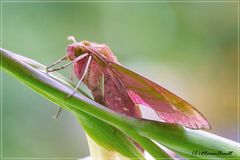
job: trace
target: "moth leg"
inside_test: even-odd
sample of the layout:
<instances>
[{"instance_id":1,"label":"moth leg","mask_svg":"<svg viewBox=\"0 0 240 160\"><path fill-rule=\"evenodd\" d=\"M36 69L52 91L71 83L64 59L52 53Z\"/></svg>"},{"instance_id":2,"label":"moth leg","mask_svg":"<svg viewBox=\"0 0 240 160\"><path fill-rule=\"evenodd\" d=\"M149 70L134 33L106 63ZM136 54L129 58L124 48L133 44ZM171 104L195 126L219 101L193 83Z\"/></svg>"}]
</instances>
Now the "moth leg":
<instances>
[{"instance_id":1,"label":"moth leg","mask_svg":"<svg viewBox=\"0 0 240 160\"><path fill-rule=\"evenodd\" d=\"M52 68L50 67L54 66L67 59L67 55L63 57L58 60L50 65L46 67L46 71L48 72L49 68Z\"/></svg>"},{"instance_id":2,"label":"moth leg","mask_svg":"<svg viewBox=\"0 0 240 160\"><path fill-rule=\"evenodd\" d=\"M55 113L57 114L52 117L55 119L57 119L59 116L62 110L62 108L60 106L59 109L57 113Z\"/></svg>"},{"instance_id":3,"label":"moth leg","mask_svg":"<svg viewBox=\"0 0 240 160\"><path fill-rule=\"evenodd\" d=\"M105 80L104 73L102 73L101 78L101 89L102 97L104 97L104 86Z\"/></svg>"},{"instance_id":4,"label":"moth leg","mask_svg":"<svg viewBox=\"0 0 240 160\"><path fill-rule=\"evenodd\" d=\"M92 56L89 56L87 63L82 76L80 79L73 92L66 97L67 98L69 98L74 95L77 91L81 83L87 72L92 59Z\"/></svg>"},{"instance_id":5,"label":"moth leg","mask_svg":"<svg viewBox=\"0 0 240 160\"><path fill-rule=\"evenodd\" d=\"M49 70L48 71L48 72L52 72L63 69L76 62L87 56L89 54L85 53L87 54L83 54L78 57L72 61L68 63L61 67Z\"/></svg>"},{"instance_id":6,"label":"moth leg","mask_svg":"<svg viewBox=\"0 0 240 160\"><path fill-rule=\"evenodd\" d=\"M71 73L70 74L70 78L71 82L74 82L74 67L72 65Z\"/></svg>"},{"instance_id":7,"label":"moth leg","mask_svg":"<svg viewBox=\"0 0 240 160\"><path fill-rule=\"evenodd\" d=\"M61 67L49 70L48 71L48 72L52 72L63 69L72 64L73 63L75 62L73 61L70 62Z\"/></svg>"}]
</instances>

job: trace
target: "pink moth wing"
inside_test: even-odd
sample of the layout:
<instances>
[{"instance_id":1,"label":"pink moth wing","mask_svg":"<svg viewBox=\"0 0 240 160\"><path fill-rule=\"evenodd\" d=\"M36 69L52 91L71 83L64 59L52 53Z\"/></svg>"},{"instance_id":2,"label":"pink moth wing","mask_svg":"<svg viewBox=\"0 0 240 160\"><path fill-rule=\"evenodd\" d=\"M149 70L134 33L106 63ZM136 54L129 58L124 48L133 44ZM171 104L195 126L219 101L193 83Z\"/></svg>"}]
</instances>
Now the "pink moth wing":
<instances>
[{"instance_id":1,"label":"pink moth wing","mask_svg":"<svg viewBox=\"0 0 240 160\"><path fill-rule=\"evenodd\" d=\"M150 108L154 110L158 115L162 119L166 122L180 124L188 128L197 129L204 128L209 129L210 127L206 118L191 105L179 97L157 84L145 78L140 75L121 66L103 57L100 58L105 62L107 68L112 71L114 77L120 82L122 88L127 91L128 95L135 104L140 104Z\"/></svg>"},{"instance_id":2,"label":"pink moth wing","mask_svg":"<svg viewBox=\"0 0 240 160\"><path fill-rule=\"evenodd\" d=\"M112 64L111 66L117 76L118 76L134 103L143 105L152 108L158 115L162 119L167 122L180 124L188 128L196 129L203 128L209 129L210 127L205 117L199 112L191 105L166 89L137 74L118 65Z\"/></svg>"}]
</instances>

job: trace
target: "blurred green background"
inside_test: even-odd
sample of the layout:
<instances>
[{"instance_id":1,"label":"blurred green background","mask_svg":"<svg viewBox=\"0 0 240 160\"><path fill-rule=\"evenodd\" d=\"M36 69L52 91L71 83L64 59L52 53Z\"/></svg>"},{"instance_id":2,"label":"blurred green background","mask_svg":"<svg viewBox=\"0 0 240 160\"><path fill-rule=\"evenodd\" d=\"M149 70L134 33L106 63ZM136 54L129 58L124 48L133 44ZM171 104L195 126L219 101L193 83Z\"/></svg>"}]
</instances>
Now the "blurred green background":
<instances>
[{"instance_id":1,"label":"blurred green background","mask_svg":"<svg viewBox=\"0 0 240 160\"><path fill-rule=\"evenodd\" d=\"M237 3L130 3L97 3L3 3L3 48L10 50L38 61L47 65L64 55L66 47L70 42L65 38L71 34L78 40L87 40L108 44L123 65L147 77L175 93L195 106L207 117L212 127L211 132L230 139L237 141L237 57ZM3 157L83 157L89 154L86 138L83 131L72 114L64 111L56 121L52 117L58 109L56 105L46 100L8 75L3 73L3 147ZM66 76L70 76L70 70L62 71Z\"/></svg>"}]
</instances>

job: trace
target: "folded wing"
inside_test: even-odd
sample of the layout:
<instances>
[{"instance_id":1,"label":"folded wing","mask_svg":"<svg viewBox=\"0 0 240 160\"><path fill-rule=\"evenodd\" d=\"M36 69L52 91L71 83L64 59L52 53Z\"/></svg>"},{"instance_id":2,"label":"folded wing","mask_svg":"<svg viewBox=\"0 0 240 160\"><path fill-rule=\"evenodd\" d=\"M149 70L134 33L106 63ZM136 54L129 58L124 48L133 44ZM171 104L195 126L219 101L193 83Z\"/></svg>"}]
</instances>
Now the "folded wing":
<instances>
[{"instance_id":1,"label":"folded wing","mask_svg":"<svg viewBox=\"0 0 240 160\"><path fill-rule=\"evenodd\" d=\"M147 79L115 63L106 60L106 66L112 71L113 75L118 80L122 87L124 87L127 92L129 96L135 104L143 105L150 108L154 110L160 118L166 122L170 123L179 124L192 129L205 129L203 128L209 129L210 127L205 117L190 104L185 101L179 97L175 95L166 89Z\"/></svg>"}]
</instances>

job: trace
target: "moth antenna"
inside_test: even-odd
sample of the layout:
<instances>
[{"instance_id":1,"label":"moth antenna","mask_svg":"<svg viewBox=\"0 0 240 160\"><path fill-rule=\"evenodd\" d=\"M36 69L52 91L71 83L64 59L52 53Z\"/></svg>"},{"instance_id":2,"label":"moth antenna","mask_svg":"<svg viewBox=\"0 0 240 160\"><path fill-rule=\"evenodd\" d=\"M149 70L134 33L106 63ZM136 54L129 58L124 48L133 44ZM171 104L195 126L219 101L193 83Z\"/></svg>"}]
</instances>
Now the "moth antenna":
<instances>
[{"instance_id":1,"label":"moth antenna","mask_svg":"<svg viewBox=\"0 0 240 160\"><path fill-rule=\"evenodd\" d=\"M46 71L49 72L49 68L53 67L54 66L67 59L67 55L63 57L58 60L50 65L46 67Z\"/></svg>"},{"instance_id":2,"label":"moth antenna","mask_svg":"<svg viewBox=\"0 0 240 160\"><path fill-rule=\"evenodd\" d=\"M91 52L95 53L93 52L96 52L94 51L85 45L82 46L84 47ZM97 51L96 51L97 53L101 53Z\"/></svg>"},{"instance_id":3,"label":"moth antenna","mask_svg":"<svg viewBox=\"0 0 240 160\"><path fill-rule=\"evenodd\" d=\"M73 41L74 43L78 43L77 42L74 36L68 36L68 38L66 39Z\"/></svg>"},{"instance_id":4,"label":"moth antenna","mask_svg":"<svg viewBox=\"0 0 240 160\"><path fill-rule=\"evenodd\" d=\"M62 110L61 106L55 116L52 117L55 119L57 119L59 116Z\"/></svg>"},{"instance_id":5,"label":"moth antenna","mask_svg":"<svg viewBox=\"0 0 240 160\"><path fill-rule=\"evenodd\" d=\"M87 73L88 69L92 59L92 55L91 57L90 55L85 68L83 74L75 88L73 92L66 97L67 98L69 98L73 96L77 91L82 81Z\"/></svg>"},{"instance_id":6,"label":"moth antenna","mask_svg":"<svg viewBox=\"0 0 240 160\"><path fill-rule=\"evenodd\" d=\"M94 49L94 50L88 47L86 45L82 45L82 47L85 47L86 50L88 50L89 52L91 52L91 53L95 53L98 58L103 59L101 57L97 55L98 54L101 55L102 53ZM96 53L98 53L96 54ZM105 56L103 55L103 56Z\"/></svg>"},{"instance_id":7,"label":"moth antenna","mask_svg":"<svg viewBox=\"0 0 240 160\"><path fill-rule=\"evenodd\" d=\"M73 63L74 63L82 59L88 55L86 52L85 54L83 54L77 57L77 58L70 62L61 67L49 70L48 71L48 72L52 72L63 69L67 67Z\"/></svg>"}]
</instances>

